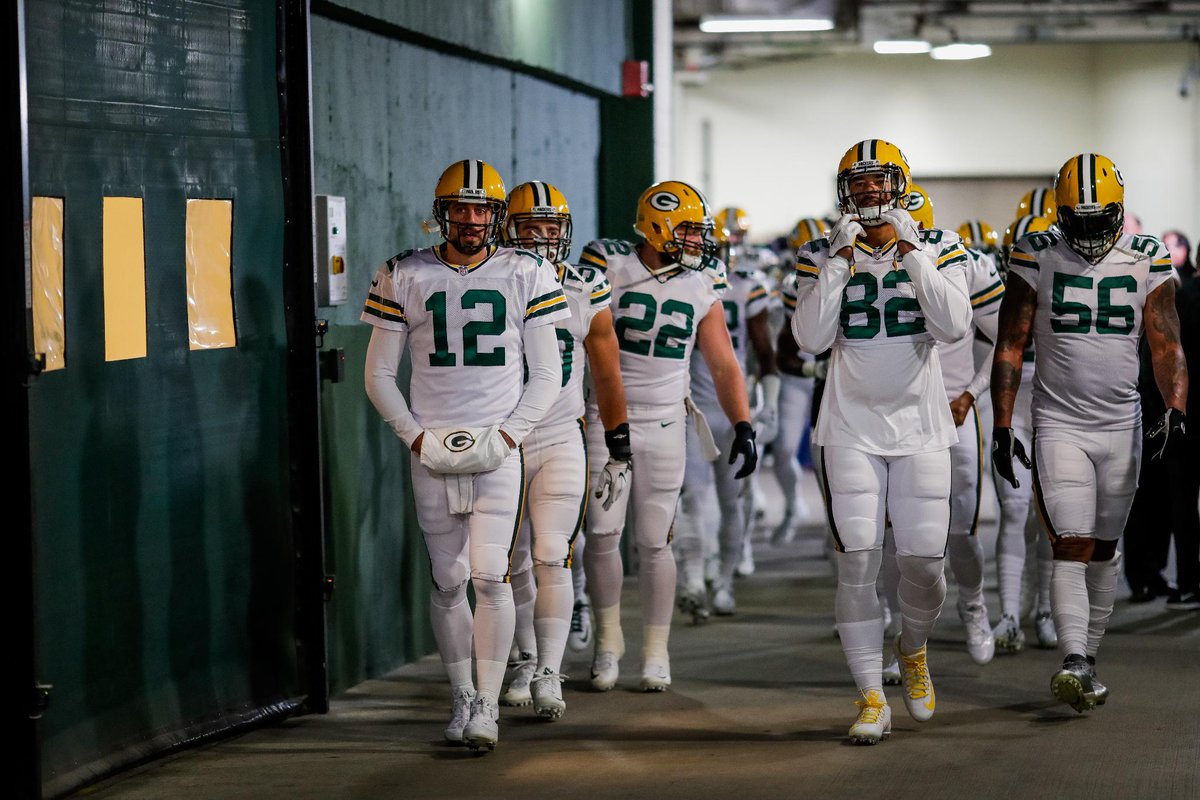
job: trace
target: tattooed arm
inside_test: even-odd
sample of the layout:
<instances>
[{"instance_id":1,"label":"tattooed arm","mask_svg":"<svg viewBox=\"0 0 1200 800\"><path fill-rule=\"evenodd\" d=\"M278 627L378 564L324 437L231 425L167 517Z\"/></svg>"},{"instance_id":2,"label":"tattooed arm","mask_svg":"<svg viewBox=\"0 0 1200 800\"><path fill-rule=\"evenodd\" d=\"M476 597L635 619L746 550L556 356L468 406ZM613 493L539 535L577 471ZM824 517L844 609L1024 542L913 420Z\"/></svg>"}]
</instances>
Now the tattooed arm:
<instances>
[{"instance_id":1,"label":"tattooed arm","mask_svg":"<svg viewBox=\"0 0 1200 800\"><path fill-rule=\"evenodd\" d=\"M1175 290L1174 281L1168 279L1148 295L1143 312L1145 333L1150 350L1156 383L1167 407L1186 412L1188 385L1187 365L1181 344L1179 321L1175 303Z\"/></svg>"},{"instance_id":2,"label":"tattooed arm","mask_svg":"<svg viewBox=\"0 0 1200 800\"><path fill-rule=\"evenodd\" d=\"M1036 290L1020 276L1011 271L999 312L999 324L991 377L991 393L993 406L994 428L1010 428L1015 400L1020 383L1024 350L1031 335L1037 302Z\"/></svg>"}]
</instances>

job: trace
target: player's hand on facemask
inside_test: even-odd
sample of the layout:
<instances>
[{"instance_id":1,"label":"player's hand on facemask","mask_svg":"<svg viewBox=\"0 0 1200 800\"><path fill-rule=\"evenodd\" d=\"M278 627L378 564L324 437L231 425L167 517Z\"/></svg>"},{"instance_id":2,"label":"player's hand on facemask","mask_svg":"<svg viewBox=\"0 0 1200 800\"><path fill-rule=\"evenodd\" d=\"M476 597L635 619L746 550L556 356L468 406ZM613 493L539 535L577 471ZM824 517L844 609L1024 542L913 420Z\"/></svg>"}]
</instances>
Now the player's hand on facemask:
<instances>
[{"instance_id":1,"label":"player's hand on facemask","mask_svg":"<svg viewBox=\"0 0 1200 800\"><path fill-rule=\"evenodd\" d=\"M852 254L852 248L856 239L864 234L864 230L861 224L854 216L847 214L840 217L835 223L829 234L829 252L848 261Z\"/></svg>"},{"instance_id":2,"label":"player's hand on facemask","mask_svg":"<svg viewBox=\"0 0 1200 800\"><path fill-rule=\"evenodd\" d=\"M920 248L921 244L919 229L915 221L907 210L896 208L884 212L881 216L883 220L892 225L898 242L906 243L915 248Z\"/></svg>"}]
</instances>

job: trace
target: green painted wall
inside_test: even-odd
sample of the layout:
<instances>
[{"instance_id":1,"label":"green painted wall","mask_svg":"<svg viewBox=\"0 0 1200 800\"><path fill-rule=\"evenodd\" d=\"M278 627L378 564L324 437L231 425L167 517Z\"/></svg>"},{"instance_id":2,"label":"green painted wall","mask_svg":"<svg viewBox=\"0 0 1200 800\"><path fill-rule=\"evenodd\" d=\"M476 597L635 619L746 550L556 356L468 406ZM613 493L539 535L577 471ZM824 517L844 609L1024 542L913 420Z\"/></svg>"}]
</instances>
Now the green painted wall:
<instances>
[{"instance_id":1,"label":"green painted wall","mask_svg":"<svg viewBox=\"0 0 1200 800\"><path fill-rule=\"evenodd\" d=\"M275 4L246 0L146 0L142 2L71 2L27 0L31 187L34 194L65 197L66 370L39 376L31 391L32 462L38 570L41 678L55 687L44 721L44 772L50 793L76 785L94 774L298 694L294 646L285 428L285 337L281 296L282 212L275 69ZM235 349L188 351L184 235L187 198L233 198L232 254L238 345ZM106 194L144 197L148 352L144 359L105 362L102 275L102 199Z\"/></svg>"}]
</instances>

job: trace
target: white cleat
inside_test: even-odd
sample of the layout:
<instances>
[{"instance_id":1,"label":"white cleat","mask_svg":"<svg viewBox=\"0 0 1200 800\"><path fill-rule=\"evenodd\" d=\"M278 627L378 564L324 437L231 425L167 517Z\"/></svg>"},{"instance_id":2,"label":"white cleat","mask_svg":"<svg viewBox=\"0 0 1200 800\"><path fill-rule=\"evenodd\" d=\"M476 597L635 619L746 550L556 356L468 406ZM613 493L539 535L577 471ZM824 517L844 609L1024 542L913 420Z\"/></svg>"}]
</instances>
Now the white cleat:
<instances>
[{"instance_id":1,"label":"white cleat","mask_svg":"<svg viewBox=\"0 0 1200 800\"><path fill-rule=\"evenodd\" d=\"M980 665L987 664L993 659L996 647L995 639L989 622L986 608L983 603L964 604L960 599L957 608L959 616L963 623L966 630L968 652L973 660Z\"/></svg>"},{"instance_id":2,"label":"white cleat","mask_svg":"<svg viewBox=\"0 0 1200 800\"><path fill-rule=\"evenodd\" d=\"M470 717L471 706L475 696L475 691L470 688L464 688L452 694L452 715L444 730L444 737L447 742L462 744L464 740L463 734Z\"/></svg>"},{"instance_id":3,"label":"white cleat","mask_svg":"<svg viewBox=\"0 0 1200 800\"><path fill-rule=\"evenodd\" d=\"M616 685L619 675L619 658L615 652L609 651L596 652L591 669L591 683L594 689L601 691L609 691Z\"/></svg>"},{"instance_id":4,"label":"white cleat","mask_svg":"<svg viewBox=\"0 0 1200 800\"><path fill-rule=\"evenodd\" d=\"M1037 646L1042 649L1053 649L1057 647L1058 643L1058 637L1052 616L1049 611L1038 612L1035 618L1035 629L1037 641Z\"/></svg>"},{"instance_id":5,"label":"white cleat","mask_svg":"<svg viewBox=\"0 0 1200 800\"><path fill-rule=\"evenodd\" d=\"M479 695L472 701L470 719L463 730L463 742L473 749L485 748L492 750L498 742L498 727L499 709L495 702L486 696Z\"/></svg>"},{"instance_id":6,"label":"white cleat","mask_svg":"<svg viewBox=\"0 0 1200 800\"><path fill-rule=\"evenodd\" d=\"M530 686L531 681L536 670L536 661L533 655L529 653L521 653L520 658L515 664L513 675L506 692L501 696L500 701L501 705L518 707L529 705L532 701Z\"/></svg>"},{"instance_id":7,"label":"white cleat","mask_svg":"<svg viewBox=\"0 0 1200 800\"><path fill-rule=\"evenodd\" d=\"M532 694L535 713L538 717L552 721L560 719L565 711L565 703L562 697L561 684L567 677L554 671L550 667L545 667L534 676L532 684Z\"/></svg>"},{"instance_id":8,"label":"white cleat","mask_svg":"<svg viewBox=\"0 0 1200 800\"><path fill-rule=\"evenodd\" d=\"M592 623L589 603L585 601L578 601L574 604L567 644L568 648L573 652L578 653L585 652L592 644Z\"/></svg>"},{"instance_id":9,"label":"white cleat","mask_svg":"<svg viewBox=\"0 0 1200 800\"><path fill-rule=\"evenodd\" d=\"M639 688L644 692L664 692L671 684L669 666L661 664L645 664Z\"/></svg>"},{"instance_id":10,"label":"white cleat","mask_svg":"<svg viewBox=\"0 0 1200 800\"><path fill-rule=\"evenodd\" d=\"M726 586L722 586L716 590L713 596L712 604L713 610L718 616L733 616L736 612L736 603L731 590Z\"/></svg>"},{"instance_id":11,"label":"white cleat","mask_svg":"<svg viewBox=\"0 0 1200 800\"><path fill-rule=\"evenodd\" d=\"M683 614L691 616L693 625L700 625L707 621L710 616L706 601L706 592L702 589L697 590L685 590L678 596L677 606Z\"/></svg>"},{"instance_id":12,"label":"white cleat","mask_svg":"<svg viewBox=\"0 0 1200 800\"><path fill-rule=\"evenodd\" d=\"M745 536L742 556L735 570L736 575L743 577L747 577L753 574L756 569L750 537Z\"/></svg>"},{"instance_id":13,"label":"white cleat","mask_svg":"<svg viewBox=\"0 0 1200 800\"><path fill-rule=\"evenodd\" d=\"M882 674L882 683L886 686L897 686L902 684L902 677L898 659L894 655L888 664L883 667Z\"/></svg>"},{"instance_id":14,"label":"white cleat","mask_svg":"<svg viewBox=\"0 0 1200 800\"><path fill-rule=\"evenodd\" d=\"M891 734L891 711L882 692L875 690L871 690L863 694L863 699L855 702L860 709L858 717L849 730L848 739L855 744L874 745Z\"/></svg>"},{"instance_id":15,"label":"white cleat","mask_svg":"<svg viewBox=\"0 0 1200 800\"><path fill-rule=\"evenodd\" d=\"M1025 643L1025 636L1017 619L1010 615L1003 615L993 630L995 646L1000 652L1011 653L1017 653L1024 649Z\"/></svg>"},{"instance_id":16,"label":"white cleat","mask_svg":"<svg viewBox=\"0 0 1200 800\"><path fill-rule=\"evenodd\" d=\"M895 651L900 663L905 706L912 718L919 722L925 722L933 717L935 709L935 695L934 688L927 664L927 647L923 646L914 653L906 654L902 651L900 636L895 639Z\"/></svg>"}]
</instances>

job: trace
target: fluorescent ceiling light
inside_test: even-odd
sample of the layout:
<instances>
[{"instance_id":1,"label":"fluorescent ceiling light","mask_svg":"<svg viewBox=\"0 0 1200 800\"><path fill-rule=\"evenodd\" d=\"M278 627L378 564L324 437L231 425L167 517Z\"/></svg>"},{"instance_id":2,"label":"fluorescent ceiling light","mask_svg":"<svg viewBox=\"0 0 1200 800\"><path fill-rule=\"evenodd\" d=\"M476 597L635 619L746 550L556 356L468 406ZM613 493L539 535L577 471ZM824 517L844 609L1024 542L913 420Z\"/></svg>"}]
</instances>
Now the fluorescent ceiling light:
<instances>
[{"instance_id":1,"label":"fluorescent ceiling light","mask_svg":"<svg viewBox=\"0 0 1200 800\"><path fill-rule=\"evenodd\" d=\"M932 46L929 42L921 40L881 40L874 43L874 52L881 54L920 54L930 52Z\"/></svg>"},{"instance_id":2,"label":"fluorescent ceiling light","mask_svg":"<svg viewBox=\"0 0 1200 800\"><path fill-rule=\"evenodd\" d=\"M830 30L835 26L831 18L764 17L728 16L704 16L700 24L700 30L707 33L762 33L785 32L806 32Z\"/></svg>"},{"instance_id":3,"label":"fluorescent ceiling light","mask_svg":"<svg viewBox=\"0 0 1200 800\"><path fill-rule=\"evenodd\" d=\"M988 45L980 44L955 43L934 48L930 52L931 57L938 60L968 60L991 56L991 49Z\"/></svg>"}]
</instances>

